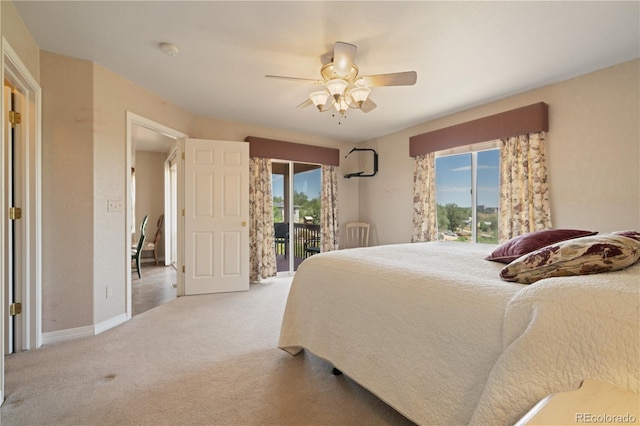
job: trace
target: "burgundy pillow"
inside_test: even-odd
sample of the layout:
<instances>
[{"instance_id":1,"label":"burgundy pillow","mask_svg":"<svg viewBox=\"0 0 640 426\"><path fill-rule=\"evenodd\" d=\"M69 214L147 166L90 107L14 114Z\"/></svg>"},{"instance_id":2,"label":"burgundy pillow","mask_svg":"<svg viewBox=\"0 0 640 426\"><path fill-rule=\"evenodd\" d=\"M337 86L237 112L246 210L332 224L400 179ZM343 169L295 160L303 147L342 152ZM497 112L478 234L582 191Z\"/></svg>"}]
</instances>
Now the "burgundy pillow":
<instances>
[{"instance_id":1,"label":"burgundy pillow","mask_svg":"<svg viewBox=\"0 0 640 426\"><path fill-rule=\"evenodd\" d=\"M507 241L494 250L490 255L485 258L487 260L508 264L518 258L548 245L576 238L594 235L598 232L584 230L564 229L551 229L547 230L537 231L515 237Z\"/></svg>"}]
</instances>

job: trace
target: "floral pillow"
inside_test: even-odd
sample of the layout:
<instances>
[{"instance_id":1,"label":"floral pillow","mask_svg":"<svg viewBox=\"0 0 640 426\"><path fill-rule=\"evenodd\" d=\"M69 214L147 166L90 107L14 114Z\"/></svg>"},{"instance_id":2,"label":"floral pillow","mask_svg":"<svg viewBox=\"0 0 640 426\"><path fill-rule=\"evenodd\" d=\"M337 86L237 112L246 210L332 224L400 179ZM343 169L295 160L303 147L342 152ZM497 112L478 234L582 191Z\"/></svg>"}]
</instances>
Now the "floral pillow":
<instances>
[{"instance_id":1,"label":"floral pillow","mask_svg":"<svg viewBox=\"0 0 640 426\"><path fill-rule=\"evenodd\" d=\"M619 235L624 236L635 239L639 241L640 241L640 231L628 230L626 231L618 231L611 233L614 235Z\"/></svg>"},{"instance_id":2,"label":"floral pillow","mask_svg":"<svg viewBox=\"0 0 640 426\"><path fill-rule=\"evenodd\" d=\"M549 245L522 256L506 266L500 272L501 278L507 281L529 284L544 278L563 276L583 275L620 270L632 265L640 259L640 241L623 235L606 234L582 237Z\"/></svg>"},{"instance_id":3,"label":"floral pillow","mask_svg":"<svg viewBox=\"0 0 640 426\"><path fill-rule=\"evenodd\" d=\"M575 238L593 235L597 234L597 232L585 230L565 229L551 229L528 233L515 237L507 241L498 247L485 259L488 260L507 264L524 255L551 244Z\"/></svg>"}]
</instances>

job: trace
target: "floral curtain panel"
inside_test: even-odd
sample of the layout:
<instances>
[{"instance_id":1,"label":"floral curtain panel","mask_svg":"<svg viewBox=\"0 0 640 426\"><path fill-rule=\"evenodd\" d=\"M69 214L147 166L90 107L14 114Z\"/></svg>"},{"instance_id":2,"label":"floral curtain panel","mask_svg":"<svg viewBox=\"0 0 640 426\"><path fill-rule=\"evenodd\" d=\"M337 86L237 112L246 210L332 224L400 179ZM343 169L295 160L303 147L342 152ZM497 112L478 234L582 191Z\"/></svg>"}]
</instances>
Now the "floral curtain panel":
<instances>
[{"instance_id":1,"label":"floral curtain panel","mask_svg":"<svg viewBox=\"0 0 640 426\"><path fill-rule=\"evenodd\" d=\"M321 215L320 219L321 231L321 252L336 250L338 249L339 234L337 184L337 173L336 166L322 165L321 171L322 177L321 200Z\"/></svg>"},{"instance_id":2,"label":"floral curtain panel","mask_svg":"<svg viewBox=\"0 0 640 426\"><path fill-rule=\"evenodd\" d=\"M271 177L272 173L271 159L254 157L250 161L250 282L258 282L262 279L275 276L277 272L274 233L273 204Z\"/></svg>"},{"instance_id":3,"label":"floral curtain panel","mask_svg":"<svg viewBox=\"0 0 640 426\"><path fill-rule=\"evenodd\" d=\"M545 132L537 132L501 140L499 220L499 229L498 240L502 242L519 235L530 232L552 228L551 221L545 147Z\"/></svg>"},{"instance_id":4,"label":"floral curtain panel","mask_svg":"<svg viewBox=\"0 0 640 426\"><path fill-rule=\"evenodd\" d=\"M437 211L435 185L435 154L433 152L422 155L416 156L414 166L414 187L413 210L413 229L412 242L418 242L431 241L435 240L437 229Z\"/></svg>"}]
</instances>

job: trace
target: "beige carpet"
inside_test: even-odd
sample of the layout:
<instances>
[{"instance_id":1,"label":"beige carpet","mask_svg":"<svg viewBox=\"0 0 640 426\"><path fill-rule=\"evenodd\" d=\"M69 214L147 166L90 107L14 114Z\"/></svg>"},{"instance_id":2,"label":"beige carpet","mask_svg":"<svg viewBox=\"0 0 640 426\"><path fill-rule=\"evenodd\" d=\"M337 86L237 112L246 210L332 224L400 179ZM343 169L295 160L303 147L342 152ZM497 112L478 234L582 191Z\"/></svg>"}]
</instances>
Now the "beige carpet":
<instances>
[{"instance_id":1,"label":"beige carpet","mask_svg":"<svg viewBox=\"0 0 640 426\"><path fill-rule=\"evenodd\" d=\"M182 425L191 424L214 425L360 425L412 424L409 421L345 376L332 376L331 365L307 352L294 357L277 348L280 325L290 281L286 278L275 278L251 287L249 292L183 297L134 317L129 322L96 336L48 346L6 357L6 400L1 409L1 425Z\"/></svg>"}]
</instances>

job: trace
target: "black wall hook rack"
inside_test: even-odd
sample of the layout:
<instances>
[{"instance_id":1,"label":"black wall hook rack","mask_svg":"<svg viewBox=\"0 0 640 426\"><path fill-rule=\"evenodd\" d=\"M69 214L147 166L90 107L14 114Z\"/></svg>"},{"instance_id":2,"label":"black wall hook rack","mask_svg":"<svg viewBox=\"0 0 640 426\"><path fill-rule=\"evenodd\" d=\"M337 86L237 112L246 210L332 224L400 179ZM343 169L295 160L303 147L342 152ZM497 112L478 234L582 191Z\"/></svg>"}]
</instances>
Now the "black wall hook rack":
<instances>
[{"instance_id":1,"label":"black wall hook rack","mask_svg":"<svg viewBox=\"0 0 640 426\"><path fill-rule=\"evenodd\" d=\"M364 171L357 172L344 175L344 178L359 177L371 177L376 175L378 171L378 156L377 152L373 149L367 148L354 148L344 157L346 158L355 151L371 151L373 154L373 173L369 174L365 174Z\"/></svg>"}]
</instances>

